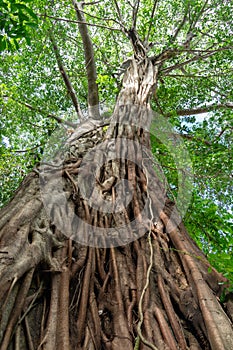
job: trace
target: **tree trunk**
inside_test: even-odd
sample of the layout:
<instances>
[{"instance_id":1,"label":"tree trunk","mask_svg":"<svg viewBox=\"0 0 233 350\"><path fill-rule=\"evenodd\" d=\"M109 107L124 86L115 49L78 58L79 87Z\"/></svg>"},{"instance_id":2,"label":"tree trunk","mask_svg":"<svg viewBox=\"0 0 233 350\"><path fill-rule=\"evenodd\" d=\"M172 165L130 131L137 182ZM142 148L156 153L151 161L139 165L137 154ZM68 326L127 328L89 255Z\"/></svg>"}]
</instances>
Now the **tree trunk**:
<instances>
[{"instance_id":1,"label":"tree trunk","mask_svg":"<svg viewBox=\"0 0 233 350\"><path fill-rule=\"evenodd\" d=\"M55 160L41 163L37 170L27 176L11 201L0 213L0 306L1 310L0 327L0 350L12 349L49 350L76 349L80 350L117 349L170 349L195 350L199 349L226 350L233 349L232 304L230 300L222 306L219 299L225 279L211 267L205 257L188 235L173 202L168 199L157 170L153 167L149 132L151 115L149 100L156 83L158 68L145 58L139 62L133 60L125 75L122 88L109 126L99 124L92 127L90 120L75 131Z\"/></svg>"}]
</instances>

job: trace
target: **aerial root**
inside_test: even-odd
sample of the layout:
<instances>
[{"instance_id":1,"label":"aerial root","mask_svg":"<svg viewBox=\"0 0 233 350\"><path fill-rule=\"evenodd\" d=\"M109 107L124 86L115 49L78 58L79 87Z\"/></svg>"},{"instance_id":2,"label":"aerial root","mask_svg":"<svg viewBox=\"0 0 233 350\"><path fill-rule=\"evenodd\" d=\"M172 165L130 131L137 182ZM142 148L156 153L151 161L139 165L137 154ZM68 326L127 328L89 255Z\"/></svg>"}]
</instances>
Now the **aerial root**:
<instances>
[{"instance_id":1,"label":"aerial root","mask_svg":"<svg viewBox=\"0 0 233 350\"><path fill-rule=\"evenodd\" d=\"M34 269L32 269L24 276L22 286L19 290L17 296L15 300L15 303L10 315L4 336L1 346L0 350L7 350L8 347L10 343L14 328L16 325L24 306L25 302L29 289L31 285L32 279L34 273Z\"/></svg>"},{"instance_id":2,"label":"aerial root","mask_svg":"<svg viewBox=\"0 0 233 350\"><path fill-rule=\"evenodd\" d=\"M77 322L78 333L77 338L77 343L80 347L82 343L85 326L86 320L87 307L89 298L90 288L90 282L93 277L93 273L92 272L95 267L94 260L94 249L89 247L88 250L88 256L87 260L86 267L84 274L82 286L82 292L79 306L79 310Z\"/></svg>"},{"instance_id":3,"label":"aerial root","mask_svg":"<svg viewBox=\"0 0 233 350\"><path fill-rule=\"evenodd\" d=\"M187 348L186 340L185 339L182 328L180 324L177 319L177 317L174 311L170 298L165 289L164 282L160 274L158 274L158 287L162 302L168 316L169 321L172 327L172 329L177 340L180 348L182 350L186 350Z\"/></svg>"}]
</instances>

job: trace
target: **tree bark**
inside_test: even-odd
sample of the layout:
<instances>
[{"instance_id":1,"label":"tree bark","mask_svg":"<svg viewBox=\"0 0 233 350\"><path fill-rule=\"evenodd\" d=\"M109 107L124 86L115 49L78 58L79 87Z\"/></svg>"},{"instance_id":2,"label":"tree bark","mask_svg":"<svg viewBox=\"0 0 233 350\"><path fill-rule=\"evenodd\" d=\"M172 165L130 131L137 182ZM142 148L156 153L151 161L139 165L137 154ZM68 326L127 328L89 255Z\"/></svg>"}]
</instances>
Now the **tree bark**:
<instances>
[{"instance_id":1,"label":"tree bark","mask_svg":"<svg viewBox=\"0 0 233 350\"><path fill-rule=\"evenodd\" d=\"M94 50L92 41L90 37L87 25L85 19L83 11L83 7L85 3L80 1L72 0L76 13L77 18L79 22L78 26L80 34L82 39L85 58L85 67L87 76L88 86L88 110L90 118L96 119L100 119L99 104L99 99L98 86L96 82L97 78L97 75L94 54Z\"/></svg>"},{"instance_id":2,"label":"tree bark","mask_svg":"<svg viewBox=\"0 0 233 350\"><path fill-rule=\"evenodd\" d=\"M226 279L210 266L206 258L189 236L176 211L174 203L167 198L166 192L152 163L149 132L151 111L149 105L150 96L156 84L158 67L146 59L142 60L133 59L126 73L109 127L98 124L94 127L90 121L82 125L68 140L62 153L54 162L41 164L38 169L27 176L11 201L0 213L0 305L1 309L0 328L0 350L13 349L76 349L83 350L112 349L157 349L208 350L233 349L232 306L230 299L223 305L219 300Z\"/></svg>"}]
</instances>

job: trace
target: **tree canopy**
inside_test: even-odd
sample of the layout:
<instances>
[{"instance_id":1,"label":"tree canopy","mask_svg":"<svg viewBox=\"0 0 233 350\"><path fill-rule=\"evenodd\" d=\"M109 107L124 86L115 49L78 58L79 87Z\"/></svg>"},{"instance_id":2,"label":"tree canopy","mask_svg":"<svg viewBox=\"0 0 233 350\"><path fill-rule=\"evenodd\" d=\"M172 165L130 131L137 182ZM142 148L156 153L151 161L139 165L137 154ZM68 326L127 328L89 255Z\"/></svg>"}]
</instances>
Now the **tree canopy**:
<instances>
[{"instance_id":1,"label":"tree canopy","mask_svg":"<svg viewBox=\"0 0 233 350\"><path fill-rule=\"evenodd\" d=\"M165 0L123 1L119 0L82 2L70 1L16 1L1 0L0 27L0 72L1 104L0 135L1 206L7 202L23 178L41 158L45 146L51 134L60 127L67 133L87 117L89 84L87 70L96 75L100 113L104 117L108 117L111 113L121 85L121 78L133 53L132 38L131 31L136 29L140 40L151 59L161 57L161 65L157 88L152 100L152 109L167 120L173 126L174 134L182 138L192 160L194 176L193 197L185 217L185 224L192 236L209 258L212 264L228 278L233 279L233 222L231 197L232 187L232 155L233 103L232 88L233 70L232 63L233 55L232 22L233 3L226 0L176 0L169 3ZM177 175L178 169L173 155L165 144L156 138L152 124L151 137L154 156L161 166L167 178L167 190L172 198L176 198L178 189ZM92 40L96 72L91 67L91 62L85 54L80 26L86 22Z\"/></svg>"}]
</instances>

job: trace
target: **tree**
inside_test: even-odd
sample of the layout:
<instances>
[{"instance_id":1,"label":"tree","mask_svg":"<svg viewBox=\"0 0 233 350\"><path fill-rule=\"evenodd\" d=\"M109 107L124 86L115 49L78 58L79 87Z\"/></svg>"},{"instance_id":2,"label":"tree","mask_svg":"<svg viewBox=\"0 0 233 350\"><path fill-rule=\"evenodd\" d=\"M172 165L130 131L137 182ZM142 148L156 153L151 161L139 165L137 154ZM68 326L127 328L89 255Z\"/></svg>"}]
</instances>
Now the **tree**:
<instances>
[{"instance_id":1,"label":"tree","mask_svg":"<svg viewBox=\"0 0 233 350\"><path fill-rule=\"evenodd\" d=\"M211 154L206 146L222 155L229 152L231 111L230 64L232 44L231 31L231 5L214 1L175 1L172 5L164 1L114 1L107 3L100 1L87 3L74 1L68 2L35 3L33 11L41 18L32 46L15 53L4 52L2 95L7 117L23 112L27 124L31 122L46 126L46 135L40 131L36 135L43 152L42 160L27 175L11 200L0 212L0 274L1 278L0 295L1 318L0 329L1 349L137 349L233 349L232 324L233 320L232 295L224 290L228 280L213 268L186 230L182 218L190 198L192 170L185 143L180 142L181 136L198 147L198 152L209 158ZM213 112L212 120L215 130L208 136L209 129L183 125L181 117ZM179 158L183 159L182 177L170 172L168 176L174 188L175 202L172 198L158 162L172 168L178 164ZM60 132L54 133L48 142L48 130L56 128L56 122L73 129L68 140L62 138ZM173 147L177 159L159 160ZM23 76L11 67L7 76L6 66L10 66L13 59L23 72ZM108 99L108 118L103 118L101 102ZM206 189L217 199L215 191L219 185L217 181ZM77 45L84 55L77 54L74 62L71 52ZM225 198L229 196L229 182L224 182ZM31 128L26 137L29 141L35 128ZM38 87L38 70L43 76ZM188 224L192 231L195 226L189 219ZM171 131L168 117L176 130ZM153 156L152 149L159 154L157 159ZM110 109L117 93L115 107ZM222 292L228 293L222 301ZM19 81L21 85L20 90L15 83ZM223 172L213 160L217 170ZM153 131L150 136L151 119ZM54 55L47 61L50 52Z\"/></svg>"}]
</instances>

